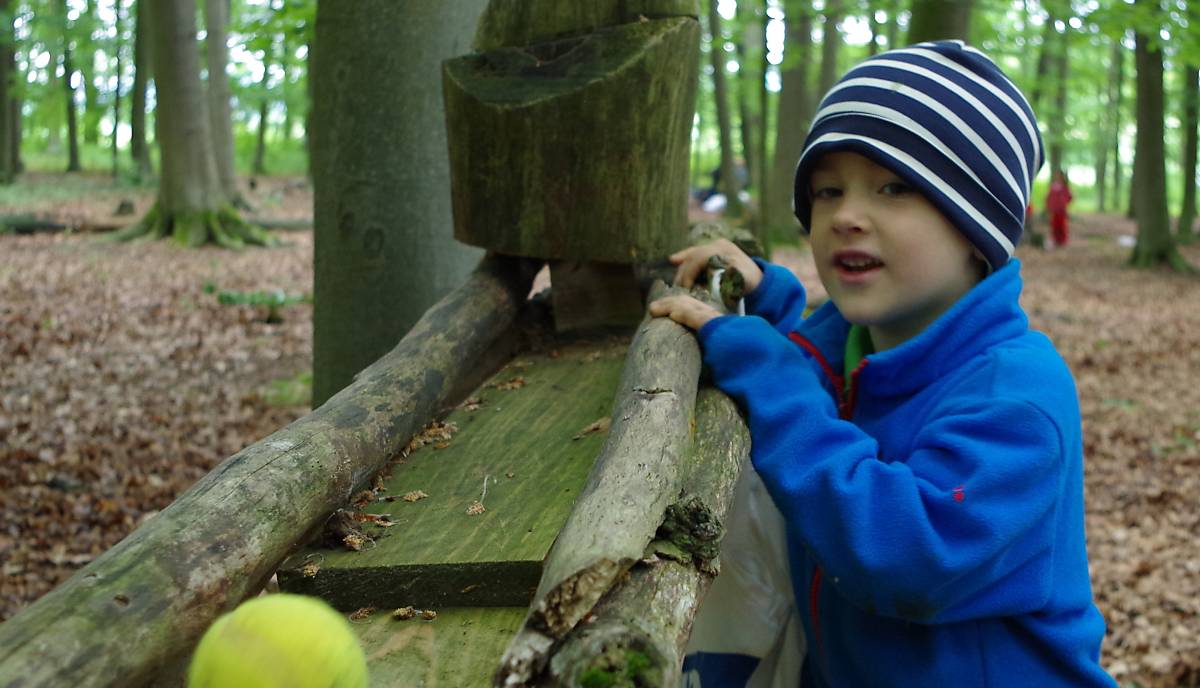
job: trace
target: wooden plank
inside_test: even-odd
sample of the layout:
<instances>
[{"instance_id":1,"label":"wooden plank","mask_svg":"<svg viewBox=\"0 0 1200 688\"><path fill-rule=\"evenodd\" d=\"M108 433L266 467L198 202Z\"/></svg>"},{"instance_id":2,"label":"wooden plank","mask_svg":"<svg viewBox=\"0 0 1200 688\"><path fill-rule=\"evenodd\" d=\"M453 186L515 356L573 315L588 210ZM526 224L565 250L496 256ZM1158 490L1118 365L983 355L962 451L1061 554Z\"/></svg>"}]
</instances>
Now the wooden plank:
<instances>
[{"instance_id":1,"label":"wooden plank","mask_svg":"<svg viewBox=\"0 0 1200 688\"><path fill-rule=\"evenodd\" d=\"M549 353L519 356L471 396L480 403L468 403L453 411L445 420L459 429L448 442L439 442L414 451L384 484L390 501L376 501L365 509L368 513L389 515L395 526L364 525L364 532L376 541L357 551L309 548L290 558L279 573L282 589L323 597L340 609L375 608L526 605L539 580L543 560L561 528L604 440L605 432L580 433L591 424L608 417L629 342L616 338L603 342L574 344ZM418 489L430 496L409 504L401 496ZM304 577L302 568L308 561L320 564L316 576ZM486 510L474 515L466 513L474 502L481 502Z\"/></svg>"},{"instance_id":2,"label":"wooden plank","mask_svg":"<svg viewBox=\"0 0 1200 688\"><path fill-rule=\"evenodd\" d=\"M426 621L416 618L405 621L391 619L390 610L381 610L365 621L351 623L366 653L372 688L404 686L414 688L469 688L489 686L503 649L523 619L526 610L522 607L442 609L434 620Z\"/></svg>"}]
</instances>

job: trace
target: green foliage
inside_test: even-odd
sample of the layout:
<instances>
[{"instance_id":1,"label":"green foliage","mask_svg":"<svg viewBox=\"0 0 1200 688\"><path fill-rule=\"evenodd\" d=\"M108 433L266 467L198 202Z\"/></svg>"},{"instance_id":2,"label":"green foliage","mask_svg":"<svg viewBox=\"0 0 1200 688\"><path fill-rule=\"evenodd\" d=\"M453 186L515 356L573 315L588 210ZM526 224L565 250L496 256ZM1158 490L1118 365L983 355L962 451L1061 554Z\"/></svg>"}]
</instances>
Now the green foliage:
<instances>
[{"instance_id":1,"label":"green foliage","mask_svg":"<svg viewBox=\"0 0 1200 688\"><path fill-rule=\"evenodd\" d=\"M218 291L215 284L208 282L203 287L204 293L209 294L216 292L218 303L225 305L240 305L265 308L264 322L274 324L283 322L281 311L285 307L301 303L312 303L312 294L302 294L288 295L281 289L246 292L229 290Z\"/></svg>"},{"instance_id":2,"label":"green foliage","mask_svg":"<svg viewBox=\"0 0 1200 688\"><path fill-rule=\"evenodd\" d=\"M658 685L650 671L654 665L647 655L632 649L624 649L624 666L610 667L591 667L582 672L579 677L579 685L585 688L647 688Z\"/></svg>"},{"instance_id":3,"label":"green foliage","mask_svg":"<svg viewBox=\"0 0 1200 688\"><path fill-rule=\"evenodd\" d=\"M292 377L281 378L270 381L259 390L259 394L269 406L280 407L306 407L310 405L312 390L312 372L305 370Z\"/></svg>"}]
</instances>

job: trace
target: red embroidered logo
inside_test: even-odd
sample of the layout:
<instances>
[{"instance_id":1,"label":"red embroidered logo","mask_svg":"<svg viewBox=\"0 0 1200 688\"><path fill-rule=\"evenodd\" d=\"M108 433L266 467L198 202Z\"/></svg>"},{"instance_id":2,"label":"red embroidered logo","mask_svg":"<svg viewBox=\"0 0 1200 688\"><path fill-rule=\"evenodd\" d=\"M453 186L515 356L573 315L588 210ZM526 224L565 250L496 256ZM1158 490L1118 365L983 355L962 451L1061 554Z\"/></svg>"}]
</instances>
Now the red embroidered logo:
<instances>
[{"instance_id":1,"label":"red embroidered logo","mask_svg":"<svg viewBox=\"0 0 1200 688\"><path fill-rule=\"evenodd\" d=\"M962 502L965 496L964 491L964 487L960 485L960 486L953 488L953 497L956 502Z\"/></svg>"}]
</instances>

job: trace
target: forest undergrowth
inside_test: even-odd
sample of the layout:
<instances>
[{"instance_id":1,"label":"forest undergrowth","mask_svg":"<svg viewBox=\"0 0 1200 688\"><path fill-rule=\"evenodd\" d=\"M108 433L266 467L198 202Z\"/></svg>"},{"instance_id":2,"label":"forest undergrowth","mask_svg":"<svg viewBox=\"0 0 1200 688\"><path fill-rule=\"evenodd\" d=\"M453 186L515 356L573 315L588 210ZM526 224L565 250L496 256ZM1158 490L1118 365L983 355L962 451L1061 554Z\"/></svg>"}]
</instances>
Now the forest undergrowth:
<instances>
[{"instance_id":1,"label":"forest undergrowth","mask_svg":"<svg viewBox=\"0 0 1200 688\"><path fill-rule=\"evenodd\" d=\"M286 246L229 251L215 248L183 249L170 242L101 243L89 234L0 235L0 514L0 620L7 619L126 535L226 457L307 412L301 391L311 362L311 306L303 301L282 309L283 323L268 324L261 306L220 304L219 291L282 291L291 296L312 290L312 238L309 232L278 233ZM1130 222L1109 215L1077 218L1072 246L1051 252L1021 247L1026 285L1023 303L1035 327L1050 335L1076 374L1084 417L1089 548L1096 597L1109 626L1103 662L1124 686L1152 687L1200 684L1200 559L1195 556L1200 517L1194 505L1200 478L1200 279L1159 271L1135 271L1123 265L1131 250L1117 240L1134 232ZM813 275L802 248L778 254L807 280ZM1200 246L1184 249L1193 264L1200 265Z\"/></svg>"}]
</instances>

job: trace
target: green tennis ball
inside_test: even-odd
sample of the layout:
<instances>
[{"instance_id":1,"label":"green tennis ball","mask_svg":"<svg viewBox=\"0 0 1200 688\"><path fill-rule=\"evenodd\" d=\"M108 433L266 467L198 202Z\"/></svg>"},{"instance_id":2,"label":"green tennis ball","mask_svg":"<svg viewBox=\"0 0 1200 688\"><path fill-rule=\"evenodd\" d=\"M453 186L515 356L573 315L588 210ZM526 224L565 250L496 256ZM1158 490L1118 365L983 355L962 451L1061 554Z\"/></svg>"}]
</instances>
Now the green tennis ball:
<instances>
[{"instance_id":1,"label":"green tennis ball","mask_svg":"<svg viewBox=\"0 0 1200 688\"><path fill-rule=\"evenodd\" d=\"M196 649L188 674L188 688L367 688L368 676L365 656L346 619L324 602L316 598L291 594L271 594L246 601L233 611L222 616L207 630Z\"/></svg>"}]
</instances>

